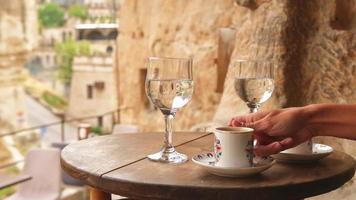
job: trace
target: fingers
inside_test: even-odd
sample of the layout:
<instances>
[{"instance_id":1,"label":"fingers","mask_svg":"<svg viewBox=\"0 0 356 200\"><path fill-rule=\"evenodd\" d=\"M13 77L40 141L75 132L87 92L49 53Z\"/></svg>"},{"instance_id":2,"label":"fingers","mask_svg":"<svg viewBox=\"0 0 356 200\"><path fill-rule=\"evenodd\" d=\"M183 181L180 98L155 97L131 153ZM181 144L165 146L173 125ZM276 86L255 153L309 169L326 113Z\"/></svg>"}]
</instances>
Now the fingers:
<instances>
[{"instance_id":1,"label":"fingers","mask_svg":"<svg viewBox=\"0 0 356 200\"><path fill-rule=\"evenodd\" d=\"M275 154L287 149L292 148L310 139L310 132L309 134L307 130L303 130L301 131L296 133L291 137L284 138L280 137L276 137L265 134L267 133L256 132L254 133L254 137L257 141L257 143L253 150L254 153L259 156L265 156Z\"/></svg>"},{"instance_id":2,"label":"fingers","mask_svg":"<svg viewBox=\"0 0 356 200\"><path fill-rule=\"evenodd\" d=\"M229 123L228 125L234 127L240 127L244 125L244 123L240 121L237 121L233 118L232 118Z\"/></svg>"},{"instance_id":3,"label":"fingers","mask_svg":"<svg viewBox=\"0 0 356 200\"><path fill-rule=\"evenodd\" d=\"M245 126L253 128L252 125L253 127L254 122L255 122L261 119L269 113L267 112L256 112L258 113L254 113L246 115L239 116L235 117L230 120L229 125L232 126L238 127L241 126Z\"/></svg>"},{"instance_id":4,"label":"fingers","mask_svg":"<svg viewBox=\"0 0 356 200\"><path fill-rule=\"evenodd\" d=\"M279 153L280 152L286 149L293 147L294 143L293 139L289 137L280 141L276 141L268 144L267 145L263 145L259 144L254 147L253 151L255 155L260 156L266 156Z\"/></svg>"},{"instance_id":5,"label":"fingers","mask_svg":"<svg viewBox=\"0 0 356 200\"><path fill-rule=\"evenodd\" d=\"M256 133L256 131L253 135L254 139L256 139L258 144L265 145L269 144L276 141L277 139L273 137L269 136L266 134L260 133Z\"/></svg>"}]
</instances>

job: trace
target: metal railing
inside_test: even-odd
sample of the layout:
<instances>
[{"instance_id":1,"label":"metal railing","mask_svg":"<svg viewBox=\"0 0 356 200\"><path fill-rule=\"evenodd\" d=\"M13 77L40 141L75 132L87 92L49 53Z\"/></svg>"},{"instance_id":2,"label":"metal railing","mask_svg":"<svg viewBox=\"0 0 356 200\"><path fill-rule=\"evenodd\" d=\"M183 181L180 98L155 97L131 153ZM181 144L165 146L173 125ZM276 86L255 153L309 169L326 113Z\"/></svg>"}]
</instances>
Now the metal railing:
<instances>
[{"instance_id":1,"label":"metal railing","mask_svg":"<svg viewBox=\"0 0 356 200\"><path fill-rule=\"evenodd\" d=\"M80 122L85 120L96 119L97 121L97 125L99 126L103 126L103 118L106 116L111 115L112 119L112 128L115 124L120 122L119 113L120 115L120 109L116 109L116 110L111 111L98 115L89 116L78 118L67 119L63 116L62 116L60 121L45 124L37 126L30 127L9 132L0 134L0 138L7 136L11 136L16 135L23 132L33 131L39 129L46 128L51 126L60 125L61 132L61 142L65 142L65 124L67 123L76 122ZM0 165L0 169L6 168L12 166L13 166L19 163L24 162L24 160L19 160L13 162ZM106 133L105 132L101 134L107 134L110 132Z\"/></svg>"},{"instance_id":2,"label":"metal railing","mask_svg":"<svg viewBox=\"0 0 356 200\"><path fill-rule=\"evenodd\" d=\"M31 127L17 130L6 133L2 133L0 134L0 138L3 137L8 136L15 135L22 132L25 132L38 129L45 128L56 125L61 125L61 140L62 142L65 141L65 123L69 123L79 121L87 120L96 118L99 126L102 126L102 120L104 116L111 115L113 120L112 119L113 124L118 123L119 123L119 115L120 109L118 109L116 110L107 112L100 115L87 116L85 117L77 118L67 119L63 116L61 116L61 120L59 121Z\"/></svg>"},{"instance_id":3,"label":"metal railing","mask_svg":"<svg viewBox=\"0 0 356 200\"><path fill-rule=\"evenodd\" d=\"M2 169L10 167L20 163L24 162L24 160L19 160L17 161L16 161L8 163L1 165L0 164L0 169Z\"/></svg>"}]
</instances>

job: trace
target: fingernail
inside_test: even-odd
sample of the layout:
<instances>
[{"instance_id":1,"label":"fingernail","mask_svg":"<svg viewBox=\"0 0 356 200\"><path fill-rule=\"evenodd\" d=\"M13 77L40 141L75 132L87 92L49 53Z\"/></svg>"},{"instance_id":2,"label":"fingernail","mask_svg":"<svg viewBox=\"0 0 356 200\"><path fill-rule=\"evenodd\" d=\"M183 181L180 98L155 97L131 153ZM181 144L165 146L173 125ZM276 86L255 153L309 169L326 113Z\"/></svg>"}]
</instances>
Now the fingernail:
<instances>
[{"instance_id":1,"label":"fingernail","mask_svg":"<svg viewBox=\"0 0 356 200\"><path fill-rule=\"evenodd\" d=\"M234 119L232 119L229 121L229 125L232 125L234 121Z\"/></svg>"},{"instance_id":2,"label":"fingernail","mask_svg":"<svg viewBox=\"0 0 356 200\"><path fill-rule=\"evenodd\" d=\"M277 148L281 146L281 143L277 142L273 142L275 143L272 145L274 148Z\"/></svg>"},{"instance_id":3,"label":"fingernail","mask_svg":"<svg viewBox=\"0 0 356 200\"><path fill-rule=\"evenodd\" d=\"M292 138L287 138L285 139L280 142L283 146L285 145L289 145L292 141Z\"/></svg>"}]
</instances>

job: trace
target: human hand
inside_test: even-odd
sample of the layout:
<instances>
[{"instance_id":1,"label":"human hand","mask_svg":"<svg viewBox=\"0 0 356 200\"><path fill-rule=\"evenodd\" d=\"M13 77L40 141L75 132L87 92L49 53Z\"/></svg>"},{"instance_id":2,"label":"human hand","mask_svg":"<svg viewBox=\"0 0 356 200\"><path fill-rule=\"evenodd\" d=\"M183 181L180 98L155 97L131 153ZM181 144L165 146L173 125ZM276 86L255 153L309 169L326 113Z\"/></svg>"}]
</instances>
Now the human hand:
<instances>
[{"instance_id":1,"label":"human hand","mask_svg":"<svg viewBox=\"0 0 356 200\"><path fill-rule=\"evenodd\" d=\"M313 135L313 130L307 126L308 116L304 113L303 108L288 108L286 109L281 109L275 110L268 112L259 112L242 116L234 117L230 122L229 126L244 126L249 127L254 129L254 138L258 141L253 150L256 155L263 156L275 154L286 149L291 148L297 145L310 139Z\"/></svg>"}]
</instances>

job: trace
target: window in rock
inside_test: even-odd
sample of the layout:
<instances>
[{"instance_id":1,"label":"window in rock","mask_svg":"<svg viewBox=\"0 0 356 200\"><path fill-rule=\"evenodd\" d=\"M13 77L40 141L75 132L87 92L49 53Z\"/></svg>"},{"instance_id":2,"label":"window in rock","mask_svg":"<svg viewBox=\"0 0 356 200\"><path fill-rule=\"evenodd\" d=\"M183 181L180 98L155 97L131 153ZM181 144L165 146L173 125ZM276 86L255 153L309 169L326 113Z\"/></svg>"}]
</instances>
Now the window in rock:
<instances>
[{"instance_id":1,"label":"window in rock","mask_svg":"<svg viewBox=\"0 0 356 200\"><path fill-rule=\"evenodd\" d=\"M108 35L108 39L111 40L116 40L118 33L116 30L115 31L111 31Z\"/></svg>"},{"instance_id":2,"label":"window in rock","mask_svg":"<svg viewBox=\"0 0 356 200\"><path fill-rule=\"evenodd\" d=\"M46 65L49 66L50 64L50 55L46 55Z\"/></svg>"},{"instance_id":3,"label":"window in rock","mask_svg":"<svg viewBox=\"0 0 356 200\"><path fill-rule=\"evenodd\" d=\"M106 51L109 55L110 54L113 52L113 47L112 46L108 46L106 49Z\"/></svg>"},{"instance_id":4,"label":"window in rock","mask_svg":"<svg viewBox=\"0 0 356 200\"><path fill-rule=\"evenodd\" d=\"M102 127L103 125L103 116L100 116L96 119L98 119L98 126Z\"/></svg>"},{"instance_id":5,"label":"window in rock","mask_svg":"<svg viewBox=\"0 0 356 200\"><path fill-rule=\"evenodd\" d=\"M92 99L93 97L93 86L91 85L87 85L87 99Z\"/></svg>"},{"instance_id":6,"label":"window in rock","mask_svg":"<svg viewBox=\"0 0 356 200\"><path fill-rule=\"evenodd\" d=\"M78 39L81 40L85 39L84 36L84 31L80 30L78 35Z\"/></svg>"},{"instance_id":7,"label":"window in rock","mask_svg":"<svg viewBox=\"0 0 356 200\"><path fill-rule=\"evenodd\" d=\"M90 40L102 40L103 38L103 36L101 32L97 31L92 31L87 35L87 39Z\"/></svg>"},{"instance_id":8,"label":"window in rock","mask_svg":"<svg viewBox=\"0 0 356 200\"><path fill-rule=\"evenodd\" d=\"M103 91L105 88L105 83L102 81L96 81L94 84L95 89L100 90L98 91Z\"/></svg>"}]
</instances>

